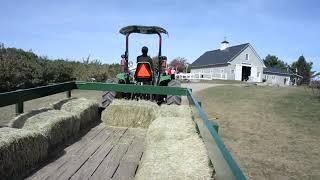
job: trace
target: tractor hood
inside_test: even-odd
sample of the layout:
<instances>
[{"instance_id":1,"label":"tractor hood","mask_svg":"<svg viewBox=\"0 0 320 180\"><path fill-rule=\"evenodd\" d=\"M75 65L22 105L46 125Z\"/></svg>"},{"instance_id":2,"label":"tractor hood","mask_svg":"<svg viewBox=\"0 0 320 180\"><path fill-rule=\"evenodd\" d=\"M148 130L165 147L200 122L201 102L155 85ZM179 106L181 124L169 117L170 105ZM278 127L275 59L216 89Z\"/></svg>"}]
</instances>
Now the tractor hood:
<instances>
[{"instance_id":1,"label":"tractor hood","mask_svg":"<svg viewBox=\"0 0 320 180\"><path fill-rule=\"evenodd\" d=\"M159 34L163 33L168 35L168 32L163 28L156 26L147 26L131 25L133 26L128 26L121 28L119 32L124 35L127 35L131 33L135 33L148 34Z\"/></svg>"}]
</instances>

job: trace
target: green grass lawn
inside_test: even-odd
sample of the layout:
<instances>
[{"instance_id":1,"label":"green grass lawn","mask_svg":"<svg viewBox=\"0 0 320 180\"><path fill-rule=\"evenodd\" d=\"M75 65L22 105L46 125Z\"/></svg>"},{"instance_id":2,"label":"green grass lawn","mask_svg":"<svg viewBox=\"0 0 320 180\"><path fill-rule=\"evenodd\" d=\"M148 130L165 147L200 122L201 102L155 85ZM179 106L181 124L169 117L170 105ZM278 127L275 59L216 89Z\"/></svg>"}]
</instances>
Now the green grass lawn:
<instances>
[{"instance_id":1,"label":"green grass lawn","mask_svg":"<svg viewBox=\"0 0 320 180\"><path fill-rule=\"evenodd\" d=\"M305 92L304 88L283 88L254 86L246 87L239 87L227 85L225 86L214 87L195 93L196 97L200 100L209 118L217 117L217 121L220 127L219 131L225 143L247 176L251 179L282 179L286 177L297 179L303 179L307 178L316 179L320 177L320 100Z\"/></svg>"}]
</instances>

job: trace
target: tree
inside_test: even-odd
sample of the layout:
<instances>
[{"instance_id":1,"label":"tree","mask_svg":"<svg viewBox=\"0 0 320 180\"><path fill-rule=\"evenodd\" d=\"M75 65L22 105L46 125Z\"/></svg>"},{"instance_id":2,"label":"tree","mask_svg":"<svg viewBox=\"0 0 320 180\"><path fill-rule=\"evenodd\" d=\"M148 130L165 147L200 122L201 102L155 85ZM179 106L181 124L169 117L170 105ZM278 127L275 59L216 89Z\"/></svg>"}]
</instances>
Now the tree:
<instances>
[{"instance_id":1,"label":"tree","mask_svg":"<svg viewBox=\"0 0 320 180\"><path fill-rule=\"evenodd\" d=\"M294 73L296 71L297 74L302 76L302 78L300 82L300 84L309 84L311 78L314 73L314 72L311 71L313 63L311 62L307 62L302 54L297 61L292 63L291 68L291 69Z\"/></svg>"},{"instance_id":2,"label":"tree","mask_svg":"<svg viewBox=\"0 0 320 180\"><path fill-rule=\"evenodd\" d=\"M280 60L277 56L268 54L263 61L264 61L264 64L268 67L274 67L283 68L283 69L287 67L288 66L284 61Z\"/></svg>"},{"instance_id":3,"label":"tree","mask_svg":"<svg viewBox=\"0 0 320 180\"><path fill-rule=\"evenodd\" d=\"M186 68L187 64L187 59L182 57L178 57L174 59L170 62L170 66L179 72L184 72Z\"/></svg>"}]
</instances>

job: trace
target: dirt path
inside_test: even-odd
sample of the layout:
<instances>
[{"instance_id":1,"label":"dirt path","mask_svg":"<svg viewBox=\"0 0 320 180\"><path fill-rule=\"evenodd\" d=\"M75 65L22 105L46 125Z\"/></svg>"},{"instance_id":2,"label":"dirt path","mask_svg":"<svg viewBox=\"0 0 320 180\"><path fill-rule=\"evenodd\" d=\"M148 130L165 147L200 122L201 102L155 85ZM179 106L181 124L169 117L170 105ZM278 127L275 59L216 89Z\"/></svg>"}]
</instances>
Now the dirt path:
<instances>
[{"instance_id":1,"label":"dirt path","mask_svg":"<svg viewBox=\"0 0 320 180\"><path fill-rule=\"evenodd\" d=\"M191 88L192 90L192 92L196 92L212 87L226 85L224 84L220 84L204 83L185 83L181 84L183 86L181 87Z\"/></svg>"}]
</instances>

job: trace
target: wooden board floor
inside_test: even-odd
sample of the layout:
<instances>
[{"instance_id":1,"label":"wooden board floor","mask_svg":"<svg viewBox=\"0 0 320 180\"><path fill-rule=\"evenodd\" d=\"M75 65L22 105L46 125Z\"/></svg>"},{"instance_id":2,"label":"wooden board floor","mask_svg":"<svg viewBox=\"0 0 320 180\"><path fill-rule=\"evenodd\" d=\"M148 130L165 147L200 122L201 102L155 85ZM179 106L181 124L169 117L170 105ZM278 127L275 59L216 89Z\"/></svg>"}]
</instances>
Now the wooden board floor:
<instances>
[{"instance_id":1,"label":"wooden board floor","mask_svg":"<svg viewBox=\"0 0 320 180\"><path fill-rule=\"evenodd\" d=\"M103 124L100 124L92 129L78 141L69 146L64 149L63 155L57 158L53 161L47 164L26 179L73 179L104 179L133 179L143 152L146 129L124 128L111 127L105 128Z\"/></svg>"}]
</instances>

